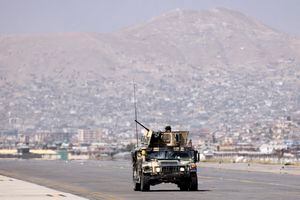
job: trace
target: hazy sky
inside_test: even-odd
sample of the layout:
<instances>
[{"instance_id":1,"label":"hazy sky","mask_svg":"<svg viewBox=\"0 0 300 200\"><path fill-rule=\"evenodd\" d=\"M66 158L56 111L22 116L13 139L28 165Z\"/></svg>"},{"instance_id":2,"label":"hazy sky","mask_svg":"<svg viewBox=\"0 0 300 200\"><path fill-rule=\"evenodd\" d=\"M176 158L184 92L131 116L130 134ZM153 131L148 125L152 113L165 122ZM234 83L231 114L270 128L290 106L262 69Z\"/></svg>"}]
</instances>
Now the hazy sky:
<instances>
[{"instance_id":1,"label":"hazy sky","mask_svg":"<svg viewBox=\"0 0 300 200\"><path fill-rule=\"evenodd\" d=\"M34 33L57 32L110 32L128 26L145 21L153 17L173 9L180 8L185 8L199 10L217 7L224 7L239 10L246 14L254 17L266 24L276 29L296 35L300 35L300 0L0 0L0 33Z\"/></svg>"}]
</instances>

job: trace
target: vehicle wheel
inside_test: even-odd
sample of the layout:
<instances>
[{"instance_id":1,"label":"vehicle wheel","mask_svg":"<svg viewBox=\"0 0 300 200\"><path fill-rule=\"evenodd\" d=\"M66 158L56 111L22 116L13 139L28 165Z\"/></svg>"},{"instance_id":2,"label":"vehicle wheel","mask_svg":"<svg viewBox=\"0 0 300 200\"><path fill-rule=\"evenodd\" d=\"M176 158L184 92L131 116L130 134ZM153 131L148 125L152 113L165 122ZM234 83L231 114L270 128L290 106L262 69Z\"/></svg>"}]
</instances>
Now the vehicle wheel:
<instances>
[{"instance_id":1,"label":"vehicle wheel","mask_svg":"<svg viewBox=\"0 0 300 200\"><path fill-rule=\"evenodd\" d=\"M137 179L137 173L135 169L133 171L133 187L134 191L140 191L141 190L141 186L140 183L138 183L136 179Z\"/></svg>"},{"instance_id":2,"label":"vehicle wheel","mask_svg":"<svg viewBox=\"0 0 300 200\"><path fill-rule=\"evenodd\" d=\"M188 190L193 191L197 191L198 189L198 185L197 174L196 173L192 173L191 175L190 184L190 189Z\"/></svg>"},{"instance_id":3,"label":"vehicle wheel","mask_svg":"<svg viewBox=\"0 0 300 200\"><path fill-rule=\"evenodd\" d=\"M140 191L141 189L141 184L136 182L134 182L134 191Z\"/></svg>"},{"instance_id":4,"label":"vehicle wheel","mask_svg":"<svg viewBox=\"0 0 300 200\"><path fill-rule=\"evenodd\" d=\"M148 176L143 174L141 176L141 180L140 187L141 191L149 191L150 190L150 186Z\"/></svg>"}]
</instances>

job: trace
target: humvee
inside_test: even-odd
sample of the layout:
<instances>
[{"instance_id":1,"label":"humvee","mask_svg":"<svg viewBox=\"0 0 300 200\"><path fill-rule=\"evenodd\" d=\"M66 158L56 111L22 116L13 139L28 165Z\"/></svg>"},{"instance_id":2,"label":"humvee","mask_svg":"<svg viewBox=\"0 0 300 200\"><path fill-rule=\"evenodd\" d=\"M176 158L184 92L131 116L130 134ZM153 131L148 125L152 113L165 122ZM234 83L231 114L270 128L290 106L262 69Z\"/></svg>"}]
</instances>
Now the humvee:
<instances>
[{"instance_id":1,"label":"humvee","mask_svg":"<svg viewBox=\"0 0 300 200\"><path fill-rule=\"evenodd\" d=\"M187 131L172 131L170 126L167 126L164 132L159 131L155 132L150 130L137 121L135 121L139 124L147 130L147 131L141 140L141 146L136 148L132 153L133 181L134 191L149 191L150 187L162 183L174 183L183 191L194 191L198 190L197 169L196 163L199 161L199 155L197 151L193 149L191 142L187 143L189 132Z\"/></svg>"}]
</instances>

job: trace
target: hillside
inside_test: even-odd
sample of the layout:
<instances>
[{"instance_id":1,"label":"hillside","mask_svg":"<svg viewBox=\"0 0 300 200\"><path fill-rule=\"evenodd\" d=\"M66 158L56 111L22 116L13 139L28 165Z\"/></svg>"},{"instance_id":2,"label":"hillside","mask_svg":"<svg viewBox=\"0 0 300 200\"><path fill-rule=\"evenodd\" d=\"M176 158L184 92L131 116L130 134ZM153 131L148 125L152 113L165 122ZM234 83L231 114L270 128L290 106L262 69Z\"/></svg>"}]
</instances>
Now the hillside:
<instances>
[{"instance_id":1,"label":"hillside","mask_svg":"<svg viewBox=\"0 0 300 200\"><path fill-rule=\"evenodd\" d=\"M0 36L0 82L1 86L0 97L0 124L2 129L41 130L72 128L104 128L115 133L126 133L131 134L133 117L132 92L132 82L134 79L138 86L138 101L140 119L154 128L162 128L165 124L197 131L202 128L214 129L228 127L234 130L250 127L257 122L266 123L279 118L288 116L300 110L300 63L300 39L282 33L267 26L252 18L235 11L222 8L204 11L175 10L154 18L147 22L108 34L90 33L68 33L36 35L14 35Z\"/></svg>"}]
</instances>

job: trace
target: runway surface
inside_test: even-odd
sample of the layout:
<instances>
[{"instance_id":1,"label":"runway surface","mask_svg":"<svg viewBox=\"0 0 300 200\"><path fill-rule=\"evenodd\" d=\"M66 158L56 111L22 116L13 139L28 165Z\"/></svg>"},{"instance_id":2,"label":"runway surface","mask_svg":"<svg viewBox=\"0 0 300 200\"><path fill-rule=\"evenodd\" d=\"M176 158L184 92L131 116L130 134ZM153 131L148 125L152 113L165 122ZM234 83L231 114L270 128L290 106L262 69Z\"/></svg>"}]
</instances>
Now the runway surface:
<instances>
[{"instance_id":1,"label":"runway surface","mask_svg":"<svg viewBox=\"0 0 300 200\"><path fill-rule=\"evenodd\" d=\"M62 191L67 192L92 199L141 199L145 200L152 199L158 200L163 199L186 199L217 200L227 199L236 200L258 200L262 199L283 200L293 200L300 199L300 176L294 175L242 171L211 168L202 168L200 162L198 169L198 173L199 191L187 192L179 191L176 185L170 184L163 184L156 186L152 186L150 192L136 192L132 190L131 171L131 165L129 161L72 161L68 162L62 161L15 160L0 160L0 174L32 182Z\"/></svg>"}]
</instances>

